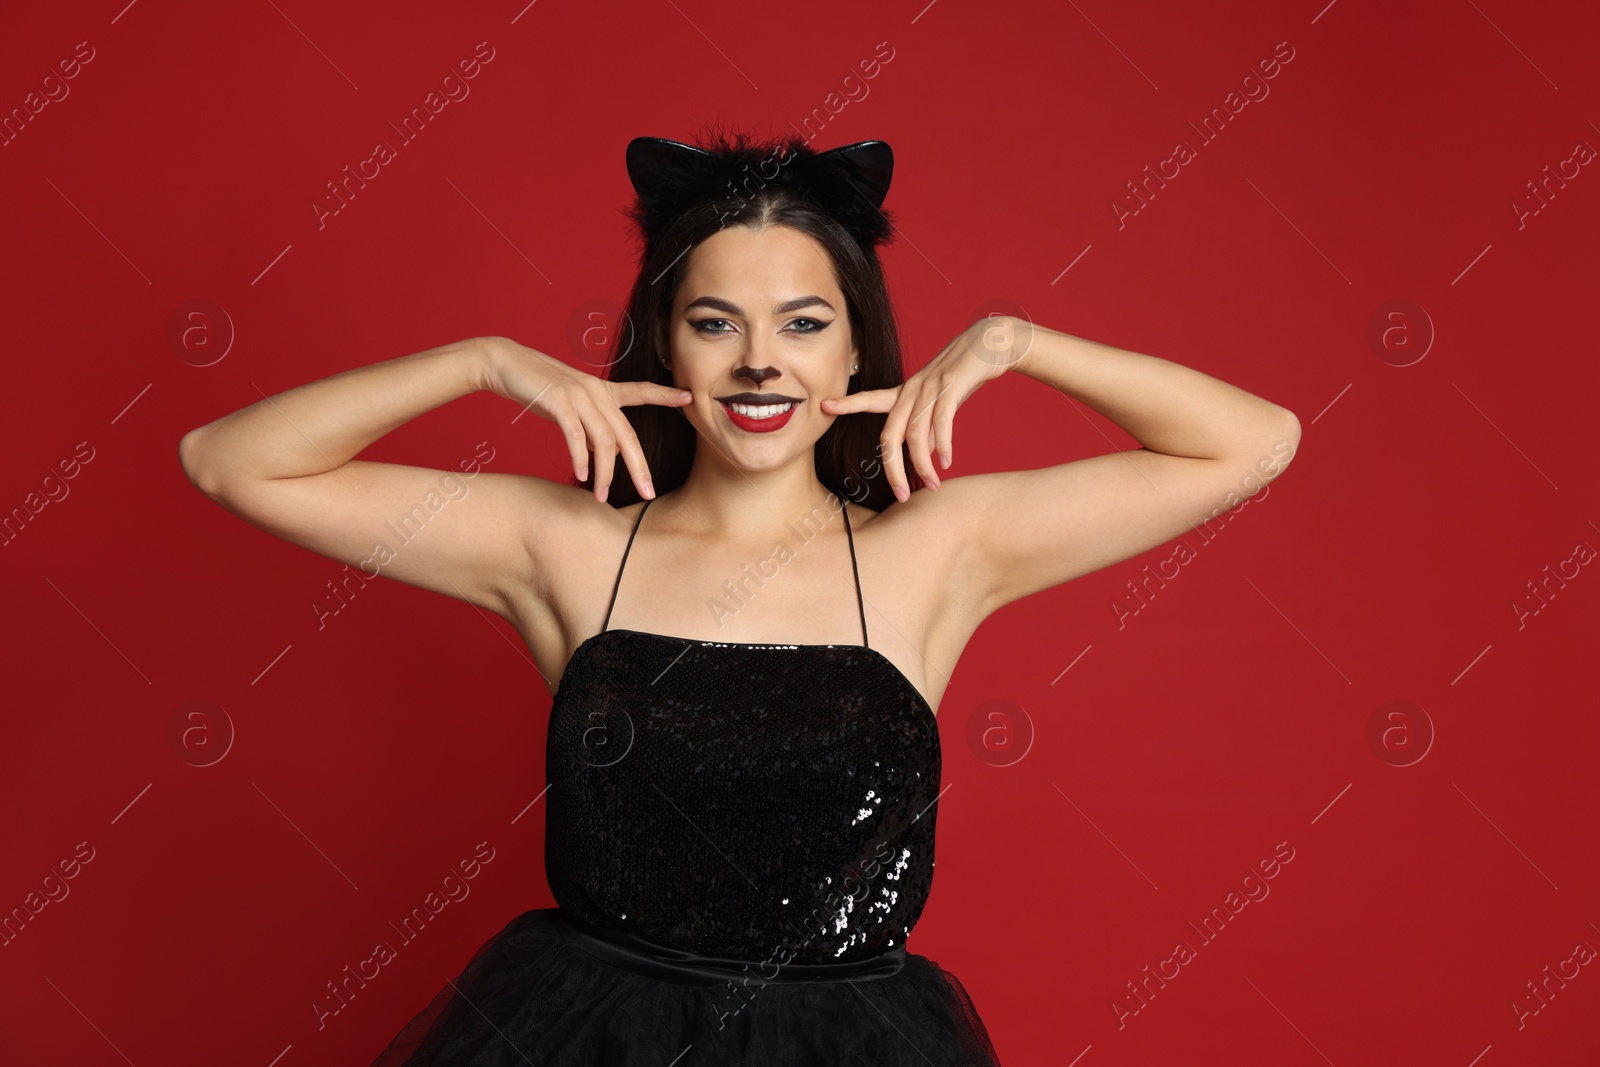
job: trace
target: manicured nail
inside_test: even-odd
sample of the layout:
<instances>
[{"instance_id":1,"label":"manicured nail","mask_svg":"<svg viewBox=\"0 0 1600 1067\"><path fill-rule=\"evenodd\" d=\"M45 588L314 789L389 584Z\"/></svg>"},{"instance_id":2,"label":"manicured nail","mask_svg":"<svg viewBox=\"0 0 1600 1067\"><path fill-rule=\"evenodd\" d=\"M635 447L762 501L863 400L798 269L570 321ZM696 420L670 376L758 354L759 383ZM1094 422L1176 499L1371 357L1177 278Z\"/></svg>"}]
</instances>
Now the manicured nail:
<instances>
[{"instance_id":1,"label":"manicured nail","mask_svg":"<svg viewBox=\"0 0 1600 1067\"><path fill-rule=\"evenodd\" d=\"M648 498L654 498L655 494L652 482L646 481L644 484L645 496Z\"/></svg>"}]
</instances>

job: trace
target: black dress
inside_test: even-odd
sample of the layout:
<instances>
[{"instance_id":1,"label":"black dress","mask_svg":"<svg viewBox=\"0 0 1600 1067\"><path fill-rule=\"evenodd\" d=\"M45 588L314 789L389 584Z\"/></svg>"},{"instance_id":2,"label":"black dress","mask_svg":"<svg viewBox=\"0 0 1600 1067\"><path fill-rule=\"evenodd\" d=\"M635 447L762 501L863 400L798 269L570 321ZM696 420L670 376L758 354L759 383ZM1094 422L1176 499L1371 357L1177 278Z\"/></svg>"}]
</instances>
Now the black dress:
<instances>
[{"instance_id":1,"label":"black dress","mask_svg":"<svg viewBox=\"0 0 1600 1067\"><path fill-rule=\"evenodd\" d=\"M868 645L793 645L713 642L605 627L575 649L554 697L548 729L545 867L557 907L524 912L486 942L456 978L401 1030L373 1065L729 1067L967 1067L998 1063L983 1023L956 977L905 946L932 886L942 756L934 711L900 670ZM848 510L844 509L865 643L866 629ZM613 607L628 555L625 549L611 599Z\"/></svg>"}]
</instances>

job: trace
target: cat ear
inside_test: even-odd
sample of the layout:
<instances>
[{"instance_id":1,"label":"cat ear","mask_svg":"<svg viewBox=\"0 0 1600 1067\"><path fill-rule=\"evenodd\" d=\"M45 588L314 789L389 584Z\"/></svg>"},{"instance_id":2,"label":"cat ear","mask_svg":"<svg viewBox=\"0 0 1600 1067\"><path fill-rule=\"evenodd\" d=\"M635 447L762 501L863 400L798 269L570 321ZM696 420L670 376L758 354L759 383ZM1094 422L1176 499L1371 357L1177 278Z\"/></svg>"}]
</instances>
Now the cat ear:
<instances>
[{"instance_id":1,"label":"cat ear","mask_svg":"<svg viewBox=\"0 0 1600 1067\"><path fill-rule=\"evenodd\" d=\"M710 152L669 139L656 137L637 137L630 142L626 151L626 164L631 183L640 197L648 201L656 200L661 193L686 181L705 177L714 161Z\"/></svg>"},{"instance_id":2,"label":"cat ear","mask_svg":"<svg viewBox=\"0 0 1600 1067\"><path fill-rule=\"evenodd\" d=\"M889 189L893 172L893 153L888 143L880 140L869 140L821 152L818 160L831 162L836 160L845 164L853 172L852 181L868 199L874 208L881 207Z\"/></svg>"},{"instance_id":3,"label":"cat ear","mask_svg":"<svg viewBox=\"0 0 1600 1067\"><path fill-rule=\"evenodd\" d=\"M881 207L890 186L894 157L888 143L877 140L859 142L818 153L799 138L762 145L741 134L715 141L709 150L664 138L639 136L628 143L626 154L628 173L638 198L625 212L636 222L648 245L680 213L710 198L738 195L735 183L751 180L791 185L843 225L868 250L890 239L893 221ZM766 169L776 159L779 165L774 174Z\"/></svg>"}]
</instances>

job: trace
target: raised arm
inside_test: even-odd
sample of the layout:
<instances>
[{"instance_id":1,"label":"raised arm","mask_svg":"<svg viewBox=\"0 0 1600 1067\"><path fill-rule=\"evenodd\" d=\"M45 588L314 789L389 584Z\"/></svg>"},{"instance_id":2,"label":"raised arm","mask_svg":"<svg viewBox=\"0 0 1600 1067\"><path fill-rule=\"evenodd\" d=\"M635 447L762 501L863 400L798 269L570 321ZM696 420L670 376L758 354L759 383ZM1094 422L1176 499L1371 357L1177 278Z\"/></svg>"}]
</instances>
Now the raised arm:
<instances>
[{"instance_id":1,"label":"raised arm","mask_svg":"<svg viewBox=\"0 0 1600 1067\"><path fill-rule=\"evenodd\" d=\"M541 607L550 574L592 544L591 531L615 473L629 475L647 496L649 474L643 450L620 406L634 404L683 405L692 399L658 383L604 381L504 337L474 338L347 371L267 398L190 432L180 441L179 456L189 480L224 508L276 536L352 566L473 603L511 619L516 607ZM529 475L477 472L472 474L353 459L369 444L420 414L478 390L491 391L558 424L575 468L583 479L593 465L595 492Z\"/></svg>"},{"instance_id":2,"label":"raised arm","mask_svg":"<svg viewBox=\"0 0 1600 1067\"><path fill-rule=\"evenodd\" d=\"M194 485L227 510L269 533L362 570L364 578L382 575L468 601L505 614L511 583L530 577L526 533L537 524L539 480L509 474L453 471L353 459L379 437L425 412L485 387L492 338L476 338L349 370L261 400L186 434L178 446L183 469Z\"/></svg>"},{"instance_id":3,"label":"raised arm","mask_svg":"<svg viewBox=\"0 0 1600 1067\"><path fill-rule=\"evenodd\" d=\"M1283 472L1299 446L1300 425L1292 411L1194 369L1153 356L1129 351L1015 320L1009 326L1026 350L1012 370L1079 400L1122 427L1143 446L1043 468L957 477L917 496L963 531L965 557L958 569L967 594L984 617L1008 603L1148 551L1229 510ZM918 471L926 481L934 467Z\"/></svg>"}]
</instances>

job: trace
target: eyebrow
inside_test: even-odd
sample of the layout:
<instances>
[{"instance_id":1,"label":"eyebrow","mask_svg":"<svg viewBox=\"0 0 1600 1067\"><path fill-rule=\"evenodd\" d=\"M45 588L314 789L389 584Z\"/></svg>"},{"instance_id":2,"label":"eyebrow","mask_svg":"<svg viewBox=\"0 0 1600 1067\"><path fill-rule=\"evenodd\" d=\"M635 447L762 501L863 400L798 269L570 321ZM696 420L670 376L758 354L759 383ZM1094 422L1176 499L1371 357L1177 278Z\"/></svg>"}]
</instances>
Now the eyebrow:
<instances>
[{"instance_id":1,"label":"eyebrow","mask_svg":"<svg viewBox=\"0 0 1600 1067\"><path fill-rule=\"evenodd\" d=\"M826 307L830 312L835 310L831 304L816 294L795 298L777 305L773 309L774 315L781 315L808 307L817 306ZM741 316L745 314L744 310L732 302L713 296L703 296L686 305L685 311L698 307L704 307L725 312L729 314Z\"/></svg>"}]
</instances>

